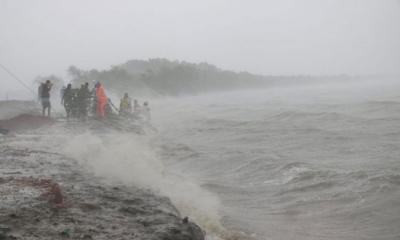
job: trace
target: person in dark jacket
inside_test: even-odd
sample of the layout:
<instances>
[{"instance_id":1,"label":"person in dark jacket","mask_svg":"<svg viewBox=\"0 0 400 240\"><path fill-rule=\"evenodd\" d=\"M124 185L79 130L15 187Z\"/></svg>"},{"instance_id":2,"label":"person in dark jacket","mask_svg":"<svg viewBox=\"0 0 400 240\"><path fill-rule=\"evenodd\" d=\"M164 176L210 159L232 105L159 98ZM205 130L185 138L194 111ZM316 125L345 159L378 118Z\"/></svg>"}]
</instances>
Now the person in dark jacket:
<instances>
[{"instance_id":1,"label":"person in dark jacket","mask_svg":"<svg viewBox=\"0 0 400 240\"><path fill-rule=\"evenodd\" d=\"M68 84L66 89L64 91L62 96L62 100L61 102L64 106L67 115L67 119L71 116L72 104L73 98L72 85L70 84Z\"/></svg>"},{"instance_id":2,"label":"person in dark jacket","mask_svg":"<svg viewBox=\"0 0 400 240\"><path fill-rule=\"evenodd\" d=\"M49 81L51 80L47 80L46 83L42 84L41 88L41 92L40 94L41 98L42 110L42 115L45 116L45 112L47 108L48 117L50 117L51 113L51 109L50 94L51 89L53 84Z\"/></svg>"},{"instance_id":3,"label":"person in dark jacket","mask_svg":"<svg viewBox=\"0 0 400 240\"><path fill-rule=\"evenodd\" d=\"M80 118L85 120L88 114L88 107L90 96L89 84L86 81L86 83L82 85L78 92L78 97L79 113L78 113Z\"/></svg>"}]
</instances>

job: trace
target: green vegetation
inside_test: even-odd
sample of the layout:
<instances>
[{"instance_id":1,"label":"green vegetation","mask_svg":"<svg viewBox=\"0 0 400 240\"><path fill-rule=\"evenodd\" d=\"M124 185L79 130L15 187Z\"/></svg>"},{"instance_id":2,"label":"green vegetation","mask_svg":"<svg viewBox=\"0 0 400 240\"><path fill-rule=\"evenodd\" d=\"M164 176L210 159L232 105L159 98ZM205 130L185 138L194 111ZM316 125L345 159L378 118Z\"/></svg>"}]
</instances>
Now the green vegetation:
<instances>
[{"instance_id":1,"label":"green vegetation","mask_svg":"<svg viewBox=\"0 0 400 240\"><path fill-rule=\"evenodd\" d=\"M238 73L231 71L224 71L212 65L205 63L196 64L177 61L171 61L164 59L149 59L148 61L140 60L131 60L121 65L113 66L108 70L83 70L73 66L69 67L68 73L72 78L72 83L76 85L87 82L99 81L104 84L106 88L120 94L124 92L129 92L135 94L146 94L150 93L162 95L179 95L194 94L222 90L229 90L266 86L270 85L272 81L266 77L245 72Z\"/></svg>"}]
</instances>

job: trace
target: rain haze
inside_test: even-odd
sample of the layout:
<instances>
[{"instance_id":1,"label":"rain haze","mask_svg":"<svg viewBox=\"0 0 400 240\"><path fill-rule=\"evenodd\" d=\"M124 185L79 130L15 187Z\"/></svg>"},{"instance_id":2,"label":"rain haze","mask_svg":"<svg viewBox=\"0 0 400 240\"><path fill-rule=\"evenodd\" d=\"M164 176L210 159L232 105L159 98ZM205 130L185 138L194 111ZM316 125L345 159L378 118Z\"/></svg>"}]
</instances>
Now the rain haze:
<instances>
[{"instance_id":1,"label":"rain haze","mask_svg":"<svg viewBox=\"0 0 400 240\"><path fill-rule=\"evenodd\" d=\"M298 74L317 75L346 74L399 74L400 50L400 3L395 0L328 0L238 1L217 0L193 1L174 0L170 1L53 1L49 0L25 1L0 0L0 61L28 84L35 76L53 73L63 76L69 64L88 69L104 69L131 59L167 58L194 62L208 62L226 70L245 71L258 74L279 75L294 75ZM0 71L3 96L5 91L14 91L20 89L20 85L3 71Z\"/></svg>"},{"instance_id":2,"label":"rain haze","mask_svg":"<svg viewBox=\"0 0 400 240\"><path fill-rule=\"evenodd\" d=\"M400 0L201 0L138 1L118 0L0 0L0 239L110 239L277 240L285 239L308 240L400 240Z\"/></svg>"}]
</instances>

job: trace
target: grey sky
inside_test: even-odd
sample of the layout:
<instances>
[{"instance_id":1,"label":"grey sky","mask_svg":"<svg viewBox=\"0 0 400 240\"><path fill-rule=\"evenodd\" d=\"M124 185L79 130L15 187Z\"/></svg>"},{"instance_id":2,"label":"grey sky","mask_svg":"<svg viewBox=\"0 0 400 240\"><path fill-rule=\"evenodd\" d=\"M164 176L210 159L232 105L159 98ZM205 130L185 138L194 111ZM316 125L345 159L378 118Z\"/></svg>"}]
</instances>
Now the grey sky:
<instances>
[{"instance_id":1,"label":"grey sky","mask_svg":"<svg viewBox=\"0 0 400 240\"><path fill-rule=\"evenodd\" d=\"M84 68L104 68L133 59L145 59L159 57L197 62L206 61L225 69L265 74L335 74L346 73L353 74L400 73L400 5L398 0L205 0L152 0L140 1L130 0L0 0L0 63L4 64L27 82L31 81L35 76L53 73L64 75L67 67L72 64ZM0 81L2 90L21 88L0 69Z\"/></svg>"}]
</instances>

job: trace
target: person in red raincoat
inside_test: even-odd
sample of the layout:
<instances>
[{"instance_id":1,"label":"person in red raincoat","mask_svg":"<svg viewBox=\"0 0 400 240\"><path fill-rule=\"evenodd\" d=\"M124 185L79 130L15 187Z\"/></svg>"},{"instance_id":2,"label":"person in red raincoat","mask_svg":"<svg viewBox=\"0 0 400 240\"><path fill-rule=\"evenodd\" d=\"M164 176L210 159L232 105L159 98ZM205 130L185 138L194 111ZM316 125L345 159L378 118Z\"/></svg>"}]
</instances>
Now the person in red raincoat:
<instances>
[{"instance_id":1,"label":"person in red raincoat","mask_svg":"<svg viewBox=\"0 0 400 240\"><path fill-rule=\"evenodd\" d=\"M95 86L96 88L96 96L97 100L96 113L97 117L102 118L106 117L105 116L105 108L107 103L107 99L108 99L105 93L105 91L102 85L98 82Z\"/></svg>"}]
</instances>

